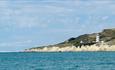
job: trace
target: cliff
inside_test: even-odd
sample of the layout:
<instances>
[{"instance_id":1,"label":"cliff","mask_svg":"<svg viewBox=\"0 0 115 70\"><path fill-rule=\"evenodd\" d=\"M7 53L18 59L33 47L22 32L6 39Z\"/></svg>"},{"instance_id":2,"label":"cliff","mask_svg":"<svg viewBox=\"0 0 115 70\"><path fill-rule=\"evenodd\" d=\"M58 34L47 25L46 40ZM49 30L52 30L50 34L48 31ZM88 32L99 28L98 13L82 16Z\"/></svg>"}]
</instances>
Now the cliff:
<instances>
[{"instance_id":1,"label":"cliff","mask_svg":"<svg viewBox=\"0 0 115 70\"><path fill-rule=\"evenodd\" d=\"M25 50L25 51L34 52L57 52L55 51L59 52L60 50L60 52L67 51L115 51L114 44L115 46L115 28L111 29L105 29L101 32L97 33L87 34L81 35L77 37L73 38L71 38L61 43L53 45L45 46L30 48ZM96 35L99 34L100 38L100 42L104 42L105 43L100 43L98 47L95 41L96 39ZM79 47L80 45L80 41L83 41L86 45L82 45L83 46ZM87 45L88 44L91 43L93 43L91 45Z\"/></svg>"}]
</instances>

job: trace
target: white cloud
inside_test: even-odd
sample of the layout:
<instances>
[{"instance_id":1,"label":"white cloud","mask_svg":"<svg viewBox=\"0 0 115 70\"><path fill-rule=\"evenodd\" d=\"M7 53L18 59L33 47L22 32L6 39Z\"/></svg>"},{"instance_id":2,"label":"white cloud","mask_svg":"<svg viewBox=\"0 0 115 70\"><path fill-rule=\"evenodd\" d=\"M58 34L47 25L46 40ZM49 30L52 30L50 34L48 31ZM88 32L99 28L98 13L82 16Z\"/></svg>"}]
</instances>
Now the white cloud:
<instances>
[{"instance_id":1,"label":"white cloud","mask_svg":"<svg viewBox=\"0 0 115 70\"><path fill-rule=\"evenodd\" d=\"M42 1L32 0L28 2L29 1L22 1L24 0L19 1L3 0L5 1L0 1L0 30L3 36L4 35L5 35L2 39L2 36L1 37L1 42L2 40L3 39L5 41L12 41L10 42L3 42L0 43L0 47L5 46L11 47L14 46L13 48L18 45L18 49L21 46L31 46L36 43L39 42L37 40L37 39L44 43L45 40L47 42L50 38L52 32L53 38L54 36L56 38L64 36L63 37L67 35L72 36L84 33L91 32L101 29L105 27L114 27L114 20L112 16L111 19L112 17L111 21L106 22L105 20L109 19L109 16L115 14L115 5L114 1L110 0L53 0L45 1L47 0ZM5 36L7 36L8 32L9 34L10 32L9 39L6 39ZM103 22L110 23L108 25ZM53 41L57 41L57 39L53 39ZM38 42L36 42L31 41L33 40ZM22 28L20 29L15 29L17 28ZM32 40L26 40L28 39L32 39ZM108 22L113 22L111 23ZM21 37L18 36L23 36ZM11 40L16 40L14 41ZM24 28L26 29L23 29ZM28 29L29 28L31 29Z\"/></svg>"},{"instance_id":2,"label":"white cloud","mask_svg":"<svg viewBox=\"0 0 115 70\"><path fill-rule=\"evenodd\" d=\"M3 9L1 10L4 11L0 14L5 14L7 15L3 15L2 18L0 18L4 23L7 22L8 24L9 26L9 22L12 26L13 25L17 27L24 28L28 27L27 28L35 27L36 26L41 27L43 28L48 26L49 21L53 21L51 19L47 18L46 20L43 20L43 15L44 17L44 18L49 15L53 15L51 16L56 17L60 15L66 17L68 17L75 14L80 15L99 15L110 14L114 14L115 10L114 9L115 7L112 0L104 1L87 1L74 0L70 1L54 1L48 4L48 2L41 2L41 4L37 3L39 4L35 3L35 4L31 2L26 2L25 0L24 4L22 0L21 2L16 1L10 4L10 2L8 1L3 1L1 5ZM60 21L68 23L68 19L66 20L60 20ZM6 18L8 18L8 20L6 21L5 22ZM4 21L3 19L4 16ZM79 18L78 20L79 23ZM77 20L75 20L76 21L77 23ZM4 8L5 6L5 10ZM70 20L71 22L71 19ZM45 24L44 22L45 21Z\"/></svg>"}]
</instances>

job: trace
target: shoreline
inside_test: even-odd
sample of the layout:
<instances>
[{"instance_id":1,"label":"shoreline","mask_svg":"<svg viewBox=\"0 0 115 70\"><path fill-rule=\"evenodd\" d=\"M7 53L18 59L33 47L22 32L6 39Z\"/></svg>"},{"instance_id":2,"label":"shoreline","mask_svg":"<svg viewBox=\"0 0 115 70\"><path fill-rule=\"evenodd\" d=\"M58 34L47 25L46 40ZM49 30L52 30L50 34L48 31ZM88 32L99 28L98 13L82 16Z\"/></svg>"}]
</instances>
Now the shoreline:
<instances>
[{"instance_id":1,"label":"shoreline","mask_svg":"<svg viewBox=\"0 0 115 70\"><path fill-rule=\"evenodd\" d=\"M105 51L115 51L115 45L110 45L112 46L106 45L100 45L100 47L95 45L96 44L89 46L81 46L81 48L73 46L68 46L60 48L56 46L50 47L45 47L41 49L42 48L32 49L28 49L23 52L92 52Z\"/></svg>"}]
</instances>

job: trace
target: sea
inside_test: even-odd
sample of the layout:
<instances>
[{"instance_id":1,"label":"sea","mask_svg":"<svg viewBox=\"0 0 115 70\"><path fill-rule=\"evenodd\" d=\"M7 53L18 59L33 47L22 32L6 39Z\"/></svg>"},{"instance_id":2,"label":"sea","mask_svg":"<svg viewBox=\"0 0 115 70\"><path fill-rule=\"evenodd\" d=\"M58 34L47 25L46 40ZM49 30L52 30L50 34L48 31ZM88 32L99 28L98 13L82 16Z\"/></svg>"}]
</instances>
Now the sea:
<instances>
[{"instance_id":1,"label":"sea","mask_svg":"<svg viewBox=\"0 0 115 70\"><path fill-rule=\"evenodd\" d=\"M0 55L0 70L115 70L115 52L1 52Z\"/></svg>"}]
</instances>

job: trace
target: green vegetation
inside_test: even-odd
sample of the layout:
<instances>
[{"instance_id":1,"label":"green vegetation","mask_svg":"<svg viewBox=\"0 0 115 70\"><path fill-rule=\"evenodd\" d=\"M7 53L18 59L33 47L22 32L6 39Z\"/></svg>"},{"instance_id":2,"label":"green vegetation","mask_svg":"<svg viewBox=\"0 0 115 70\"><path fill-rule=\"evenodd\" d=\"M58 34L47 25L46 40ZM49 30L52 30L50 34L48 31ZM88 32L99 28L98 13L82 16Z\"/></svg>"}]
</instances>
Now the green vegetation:
<instances>
[{"instance_id":1,"label":"green vegetation","mask_svg":"<svg viewBox=\"0 0 115 70\"><path fill-rule=\"evenodd\" d=\"M61 43L53 45L45 46L39 47L29 48L31 49L35 49L40 48L38 49L42 48L41 49L44 47L53 47L54 46L58 47L62 48L60 47L72 46L72 45L76 46L80 45L80 41L82 40L82 41L87 43L88 42L95 42L96 36L97 33L92 33L94 34L87 34L81 35L77 37L73 38L71 38ZM105 42L111 45L115 45L115 29L104 29L102 32L98 33L100 36L100 40Z\"/></svg>"}]
</instances>

